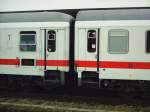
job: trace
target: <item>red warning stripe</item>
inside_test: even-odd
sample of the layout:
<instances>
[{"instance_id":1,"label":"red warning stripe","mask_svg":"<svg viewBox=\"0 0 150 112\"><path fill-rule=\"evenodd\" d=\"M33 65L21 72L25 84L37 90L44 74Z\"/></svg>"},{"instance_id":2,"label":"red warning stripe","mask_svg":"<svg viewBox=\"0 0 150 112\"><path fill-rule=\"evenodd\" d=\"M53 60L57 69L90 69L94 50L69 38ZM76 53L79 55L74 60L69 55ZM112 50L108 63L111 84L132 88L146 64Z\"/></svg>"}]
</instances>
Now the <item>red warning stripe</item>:
<instances>
[{"instance_id":1,"label":"red warning stripe","mask_svg":"<svg viewBox=\"0 0 150 112\"><path fill-rule=\"evenodd\" d=\"M69 61L67 60L47 60L46 62L46 66L69 66ZM44 66L45 64L44 65L44 60L36 60L36 66Z\"/></svg>"},{"instance_id":2,"label":"red warning stripe","mask_svg":"<svg viewBox=\"0 0 150 112\"><path fill-rule=\"evenodd\" d=\"M126 62L110 61L100 61L99 64L99 68L115 68L130 69L150 69L150 62ZM47 66L69 66L69 60L47 60L46 63ZM96 68L97 66L97 62L95 61L82 61L78 60L76 61L75 62L77 67L83 67ZM0 65L18 65L20 64L20 60L18 59L0 59ZM36 60L36 66L44 66L45 64L44 65L44 60Z\"/></svg>"},{"instance_id":3,"label":"red warning stripe","mask_svg":"<svg viewBox=\"0 0 150 112\"><path fill-rule=\"evenodd\" d=\"M131 69L150 69L150 62L125 62L111 61L100 61L99 64L99 68L116 68ZM97 66L97 62L95 61L81 61L77 60L79 61L75 61L77 67L87 67L96 68Z\"/></svg>"},{"instance_id":4,"label":"red warning stripe","mask_svg":"<svg viewBox=\"0 0 150 112\"><path fill-rule=\"evenodd\" d=\"M95 61L83 61L77 60L79 61L75 61L77 67L93 67L93 68L97 67L97 62Z\"/></svg>"},{"instance_id":5,"label":"red warning stripe","mask_svg":"<svg viewBox=\"0 0 150 112\"><path fill-rule=\"evenodd\" d=\"M69 61L67 60L47 60L46 63L47 66L69 66ZM20 60L18 59L0 59L0 65L20 65ZM36 60L36 66L44 66L45 64L44 65L44 60Z\"/></svg>"},{"instance_id":6,"label":"red warning stripe","mask_svg":"<svg viewBox=\"0 0 150 112\"><path fill-rule=\"evenodd\" d=\"M18 59L0 59L0 65L19 65L20 64L20 60Z\"/></svg>"}]
</instances>

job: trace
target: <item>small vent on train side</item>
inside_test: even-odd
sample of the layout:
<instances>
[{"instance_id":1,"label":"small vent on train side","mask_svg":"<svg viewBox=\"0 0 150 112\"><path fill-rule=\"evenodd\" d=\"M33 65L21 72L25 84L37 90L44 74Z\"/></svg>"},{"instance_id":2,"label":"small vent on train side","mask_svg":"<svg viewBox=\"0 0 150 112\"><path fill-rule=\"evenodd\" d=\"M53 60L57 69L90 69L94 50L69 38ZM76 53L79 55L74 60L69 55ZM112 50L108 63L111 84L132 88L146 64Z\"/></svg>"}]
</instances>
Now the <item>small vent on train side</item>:
<instances>
[{"instance_id":1,"label":"small vent on train side","mask_svg":"<svg viewBox=\"0 0 150 112\"><path fill-rule=\"evenodd\" d=\"M21 59L21 65L24 66L34 66L35 65L34 62L35 62L34 59Z\"/></svg>"}]
</instances>

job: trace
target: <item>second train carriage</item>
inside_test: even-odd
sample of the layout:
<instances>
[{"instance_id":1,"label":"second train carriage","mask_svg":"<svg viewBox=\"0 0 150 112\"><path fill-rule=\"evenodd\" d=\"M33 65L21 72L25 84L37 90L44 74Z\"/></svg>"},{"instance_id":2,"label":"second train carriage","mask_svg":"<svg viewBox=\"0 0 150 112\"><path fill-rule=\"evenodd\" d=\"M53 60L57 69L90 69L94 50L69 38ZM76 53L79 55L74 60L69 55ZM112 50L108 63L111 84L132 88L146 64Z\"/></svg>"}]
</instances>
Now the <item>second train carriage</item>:
<instances>
[{"instance_id":1,"label":"second train carriage","mask_svg":"<svg viewBox=\"0 0 150 112\"><path fill-rule=\"evenodd\" d=\"M84 86L91 85L89 86L99 87L103 85L108 86L107 79L118 80L150 80L150 9L118 9L116 10L98 10L80 11L77 15L75 25L75 67L78 74L78 86Z\"/></svg>"},{"instance_id":2,"label":"second train carriage","mask_svg":"<svg viewBox=\"0 0 150 112\"><path fill-rule=\"evenodd\" d=\"M64 85L64 80L65 78L64 73L69 71L69 44L70 26L70 22L71 22L73 18L69 15L57 12L36 12L32 13L16 13L0 14L0 76L19 77L18 76L26 78L27 77L37 78L39 77L50 82L55 84Z\"/></svg>"}]
</instances>

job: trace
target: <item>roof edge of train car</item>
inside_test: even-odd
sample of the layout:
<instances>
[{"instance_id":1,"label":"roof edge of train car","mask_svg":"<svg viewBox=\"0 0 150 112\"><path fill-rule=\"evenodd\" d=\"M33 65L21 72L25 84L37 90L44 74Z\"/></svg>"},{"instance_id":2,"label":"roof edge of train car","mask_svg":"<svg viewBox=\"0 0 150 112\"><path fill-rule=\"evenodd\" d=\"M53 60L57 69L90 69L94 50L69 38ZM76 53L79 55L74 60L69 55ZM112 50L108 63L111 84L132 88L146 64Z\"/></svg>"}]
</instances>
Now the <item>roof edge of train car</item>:
<instances>
[{"instance_id":1,"label":"roof edge of train car","mask_svg":"<svg viewBox=\"0 0 150 112\"><path fill-rule=\"evenodd\" d=\"M107 10L89 10L79 11L77 14L76 18L76 22L81 21L105 21L120 20L150 20L150 9L109 9Z\"/></svg>"},{"instance_id":2,"label":"roof edge of train car","mask_svg":"<svg viewBox=\"0 0 150 112\"><path fill-rule=\"evenodd\" d=\"M59 12L27 12L23 13L1 13L0 16L0 23L16 23L21 22L19 23L24 22L72 22L74 19L71 15Z\"/></svg>"}]
</instances>

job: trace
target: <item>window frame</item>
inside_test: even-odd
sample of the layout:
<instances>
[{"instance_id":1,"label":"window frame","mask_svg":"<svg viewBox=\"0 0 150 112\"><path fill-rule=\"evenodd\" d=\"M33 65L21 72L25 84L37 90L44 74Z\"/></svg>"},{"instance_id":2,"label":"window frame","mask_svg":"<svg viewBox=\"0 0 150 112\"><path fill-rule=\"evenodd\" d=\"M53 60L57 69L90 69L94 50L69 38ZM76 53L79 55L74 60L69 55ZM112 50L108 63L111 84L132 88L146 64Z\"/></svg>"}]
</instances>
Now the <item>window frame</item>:
<instances>
[{"instance_id":1,"label":"window frame","mask_svg":"<svg viewBox=\"0 0 150 112\"><path fill-rule=\"evenodd\" d=\"M56 31L52 29L47 31L47 52L53 53L56 52L56 46L57 48L56 39L57 38L56 35ZM55 47L54 51L50 51L48 50L49 48L48 41L53 41L51 40L55 41ZM55 33L55 35L54 39L49 39L49 32L52 31Z\"/></svg>"},{"instance_id":2,"label":"window frame","mask_svg":"<svg viewBox=\"0 0 150 112\"><path fill-rule=\"evenodd\" d=\"M20 38L19 49L21 52L36 52L37 48L37 32L32 30L33 31L29 30L31 31L27 30L29 31L20 31L19 34ZM34 35L34 37L35 41L34 44L22 44L21 41L21 36L23 35ZM21 50L21 45L29 46L27 45L31 46L29 45L35 45L35 50L33 51L29 50L31 51L27 50L25 51ZM21 35L21 32L35 32L33 33L22 33ZM34 34L34 33L35 33L36 34Z\"/></svg>"},{"instance_id":3,"label":"window frame","mask_svg":"<svg viewBox=\"0 0 150 112\"><path fill-rule=\"evenodd\" d=\"M87 32L87 52L90 53L95 53L97 50L97 30L93 29L88 29ZM88 39L90 38L89 35L89 31L95 31L96 35L95 33L95 39L94 37L95 41L95 50L93 51L89 51L88 47L89 43ZM93 37L92 36L92 38L93 38Z\"/></svg>"},{"instance_id":4,"label":"window frame","mask_svg":"<svg viewBox=\"0 0 150 112\"><path fill-rule=\"evenodd\" d=\"M128 54L129 52L129 30L127 29L110 29L108 32L108 46L107 44L108 48L107 50L109 54ZM110 36L109 36L111 31L127 31L128 35L127 37L128 39L127 51L125 52L114 52L110 51ZM121 37L125 37L127 36L123 36Z\"/></svg>"}]
</instances>

